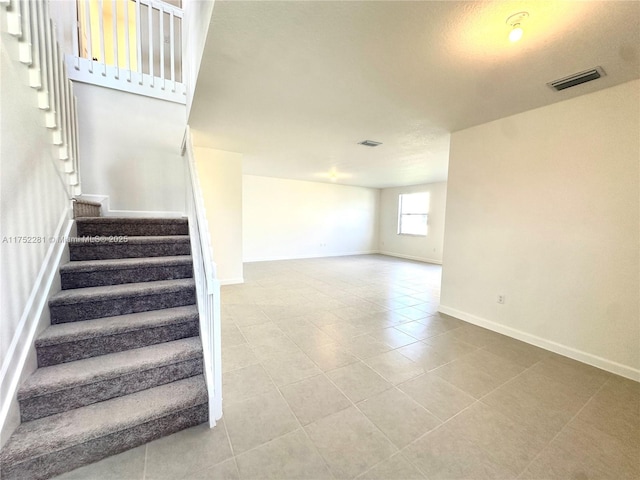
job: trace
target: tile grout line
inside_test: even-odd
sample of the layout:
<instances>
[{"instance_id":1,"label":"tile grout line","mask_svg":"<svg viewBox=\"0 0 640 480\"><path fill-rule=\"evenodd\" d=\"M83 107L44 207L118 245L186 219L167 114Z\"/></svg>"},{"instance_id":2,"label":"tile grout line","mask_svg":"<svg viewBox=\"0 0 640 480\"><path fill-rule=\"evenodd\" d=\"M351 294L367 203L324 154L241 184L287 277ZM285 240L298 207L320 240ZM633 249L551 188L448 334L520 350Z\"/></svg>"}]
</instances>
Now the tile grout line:
<instances>
[{"instance_id":1,"label":"tile grout line","mask_svg":"<svg viewBox=\"0 0 640 480\"><path fill-rule=\"evenodd\" d=\"M323 455L322 455L313 441L312 441L303 425L293 411L280 389L281 387L276 384L268 370L265 368L267 374L276 388L276 390L287 407L288 411L293 417L309 442L318 456L322 461L332 478L336 478ZM293 432L288 432L275 438L256 447L257 448L291 433ZM318 375L303 378L298 381L302 381ZM284 331L283 333L292 341L293 341ZM288 385L298 382L293 382ZM314 360L308 359L312 362Z\"/></svg>"},{"instance_id":2,"label":"tile grout line","mask_svg":"<svg viewBox=\"0 0 640 480\"><path fill-rule=\"evenodd\" d=\"M320 366L309 357L307 356L305 352L301 350L304 355L313 363L318 367L321 373L316 375L299 380L300 381L316 376L321 375L333 386L350 402L352 407L353 407L364 416L369 423L371 423L378 432L382 434L385 439L389 442L392 447L396 449L396 452L390 457L383 459L382 461L371 467L372 468L385 461L400 452L400 449L387 437L385 433L380 430L380 428L371 421L346 394L343 390L338 387ZM292 410L289 404L284 397L280 389L280 386L276 385L276 388L292 414L304 432L307 438L323 461L328 470L331 475L335 478L335 476L324 457L319 451L314 443L309 436L306 430ZM285 332L278 326L284 335L295 344L295 341ZM338 411L324 417L323 418L340 412L350 407L346 407L346 408L338 410ZM367 366L359 357L355 356L359 362L366 366ZM383 390L386 391L396 387L389 382L391 386L391 388ZM355 478L365 473L366 472L359 472ZM270 377L273 383L271 376L267 370L267 373ZM293 382L287 385L289 385L299 382ZM318 419L311 423L322 419ZM343 367L337 367L338 369Z\"/></svg>"},{"instance_id":3,"label":"tile grout line","mask_svg":"<svg viewBox=\"0 0 640 480\"><path fill-rule=\"evenodd\" d=\"M324 371L324 369L320 368L320 373L318 373L317 376L321 375L335 388L345 396L352 406L353 406L378 430L391 445L395 447L397 451L392 455L388 458L394 457L398 455L401 455L406 459L403 454L403 451L410 445L421 438L439 428L453 418L454 418L466 410L480 401L482 399L474 399L474 402L464 409L459 412L455 415L444 421L443 421L435 415L434 418L438 419L441 423L440 425L422 435L417 439L401 449L398 449L393 442L391 442L387 436L370 420L368 418L360 409L357 404L352 401L348 396L344 395L343 391L328 377L327 372L329 371ZM283 328L280 324L275 322L269 317L269 319L288 339L292 341L313 364L319 367L318 363L316 362L307 355L305 351L302 351L299 344L293 340L289 334L283 330ZM408 319L402 323L390 325L379 329L374 329L377 330L388 328L395 328L395 330L399 331L406 334L406 332L403 332L395 327L402 324L411 322L416 321L420 323L422 322L420 321L437 315L437 312L432 314L428 314L427 316L422 319L415 320L408 317L405 317ZM383 390L387 391L394 388L402 394L407 396L410 400L419 405L423 409L429 413L433 415L433 413L431 412L423 406L416 402L413 398L409 396L398 388L402 384L395 385L389 381L390 388ZM483 398L502 386L516 378L528 370L532 366L530 366L511 379L507 380L496 387L482 397ZM281 387L275 384L271 375L267 372L272 382L276 387L276 388L287 404L288 405L282 394ZM378 463L367 470L358 474L358 476L364 475L367 472L371 470L384 461L389 460L387 458ZM425 372L410 379L408 379L401 383L405 383L422 375L425 375L435 369L429 370L425 370ZM361 363L369 368L372 368L366 363L366 359L363 359L356 355L357 361ZM455 328L427 338L433 338L450 332L458 329ZM289 385L304 381L306 379L311 378L316 375L312 375L286 385ZM444 379L440 379L450 385L456 389L466 394L466 393L458 387L450 383ZM300 422L292 411L289 406L289 409L296 419L300 427L306 432L305 428L301 424ZM348 351L349 351L342 343L338 341L333 337L332 338L335 342L340 345ZM393 347L387 344L387 345L391 347L391 351L397 350L405 346L399 347ZM423 340L416 338L416 342L412 343L416 343L420 342L428 346ZM408 357L400 352L399 353L404 357L413 362L415 361ZM485 349L486 346L482 347L477 347L475 351L479 351L480 350ZM384 307L386 305L381 305L366 299L364 300ZM264 369L263 361L259 359L258 362ZM382 375L381 375L376 371L371 369L382 378L388 380ZM415 469L425 475L421 470L414 465ZM445 365L454 362L456 359L446 363ZM253 349L252 344L248 344L251 349ZM318 325L311 323L317 328L319 328ZM394 311L396 310L390 309L385 310L388 311ZM418 362L414 362L418 365L423 366ZM324 294L323 291L318 290L320 293ZM400 296L410 295L406 293ZM365 335L370 332L366 332L361 335ZM417 293L420 293L420 290L416 290ZM359 296L356 294L352 294L356 297ZM430 303L428 302L418 302L421 303ZM400 308L404 308L407 306L399 307ZM328 310L326 311L330 312L333 310ZM410 461L406 461L413 465ZM410 336L414 338L412 335L408 334ZM350 304L345 306L351 306ZM341 366L336 368L342 368ZM358 403L364 402L365 400ZM457 328L462 328L461 326ZM468 342L460 341L466 343Z\"/></svg>"},{"instance_id":4,"label":"tile grout line","mask_svg":"<svg viewBox=\"0 0 640 480\"><path fill-rule=\"evenodd\" d=\"M517 478L521 478L521 477L527 470L540 456L551 444L561 433L565 431L567 427L573 420L577 418L582 411L589 405L593 399L605 386L611 379L609 377L589 398L584 404L563 426L540 450L536 455L524 468L518 475Z\"/></svg>"},{"instance_id":5,"label":"tile grout line","mask_svg":"<svg viewBox=\"0 0 640 480\"><path fill-rule=\"evenodd\" d=\"M404 392L398 388L398 386L390 382L383 376L373 369L359 356L355 355L336 339L332 337L333 340L347 350L351 354L358 359L358 362L369 368L383 379L389 383L391 387L384 390L383 392L391 389L395 389L404 395L407 395L407 397L441 422L441 424L435 427L404 447L402 448L398 448L377 425L370 420L360 409L357 404L350 399L343 390L338 387L328 376L324 370L312 359L303 351L300 349L300 345L294 341L292 337L288 333L284 331L280 324L275 321L265 312L258 306L261 310L266 315L270 322L278 328L283 335L295 344L298 348L312 363L318 367L321 373L320 374L324 376L324 378L340 392L344 395L344 396L358 412L360 412L366 419L390 444L390 445L397 450L389 457L382 460L374 465L369 469L360 473L356 476L360 476L362 475L384 462L397 455L402 453L407 447L416 441L435 430L436 430L449 420L468 408L477 403L477 400L464 409L460 412L447 420L443 422L438 416L434 414L426 408L418 403L412 398ZM264 366L262 358L257 360L269 377L286 404L292 414L304 432L306 437L307 437L318 453L329 470L332 476L333 473L326 462L324 458L319 452L313 441L309 438L305 428L304 428L284 397L283 396L279 386L275 384L271 375ZM382 327L385 328L393 328L397 325L413 322L419 320L413 320L407 317L407 321L403 322L403 323L391 325L390 327ZM403 458L409 462L412 466L424 476L427 476L419 468L410 461L406 459L403 454ZM433 338L450 332L459 328L463 328L463 326L448 330L432 337L426 337L429 338ZM318 375L311 375L313 376L306 377L295 382L292 382L288 385L300 382L306 379L311 378ZM398 349L403 347L392 348L393 346L386 344L391 347L391 350L382 353L387 353ZM271 442L276 439L271 440L260 445L261 446L254 447L254 449ZM466 394L466 393L458 387L454 385L450 384L455 388ZM417 340L411 344L420 342L423 343L421 339L415 339ZM420 364L407 357L404 357L409 360L419 365ZM409 381L420 376L419 375L405 381ZM251 343L247 342L250 348L253 350ZM428 318L437 314L433 314L423 318ZM346 409L346 408L333 413L333 414L337 413ZM429 372L425 371L422 375L424 375L425 375ZM275 438L280 438L287 434L285 434ZM302 317L304 316L296 316L290 318ZM481 348L479 346L475 351L479 350ZM348 322L347 320L341 319L344 322ZM360 336L366 335L368 333L364 333ZM343 367L336 367L334 370ZM327 310L327 312L331 313L331 310ZM461 343L466 343L468 342L461 341ZM353 365L352 363L344 366ZM447 363L451 363L456 360L451 360L453 361ZM254 395L250 397L254 397L258 395ZM407 333L402 331L401 331L401 333ZM394 311L392 310L386 310L389 311ZM476 345L468 344L474 346ZM443 378L442 380L446 382ZM361 402L365 400L364 398ZM251 449L247 451L254 450ZM408 334L406 335L413 336ZM323 333L327 333L323 331ZM429 346L428 344L425 345Z\"/></svg>"},{"instance_id":6,"label":"tile grout line","mask_svg":"<svg viewBox=\"0 0 640 480\"><path fill-rule=\"evenodd\" d=\"M230 448L231 456L231 457L234 461L238 475L240 475L240 471L238 466L236 457L227 427L226 421L224 421L224 414L221 419L223 423L225 431L227 442ZM216 465L228 460L228 458L217 464Z\"/></svg>"},{"instance_id":7,"label":"tile grout line","mask_svg":"<svg viewBox=\"0 0 640 480\"><path fill-rule=\"evenodd\" d=\"M442 423L431 430L425 433L408 444L401 450L401 454L411 446L430 434L442 428L452 420L465 412L478 403L482 403L485 405L481 400L495 391L523 374L539 362L536 363L527 368L522 372L501 384L486 394L477 399L455 385L451 384L446 379L441 379L456 389L475 399L476 400L452 416L445 420L440 419L441 418L434 414ZM422 473L426 477L428 476L421 469L415 465L405 456L404 458Z\"/></svg>"},{"instance_id":8,"label":"tile grout line","mask_svg":"<svg viewBox=\"0 0 640 480\"><path fill-rule=\"evenodd\" d=\"M315 444L308 435L306 430L294 412L281 391L281 386L278 386L274 380L271 374L265 367L262 359L258 359L259 364L264 370L274 386L280 397L286 406L289 412L295 420L298 425L298 427L304 434L316 453L322 461L330 475L334 478L336 478L324 457L319 451ZM307 357L320 371L321 373L317 375L313 375L288 384L286 385L294 384L321 374L324 375L324 371L310 358L300 349L298 344L272 319L264 312L263 312L276 327L280 330L283 335L297 346L301 353ZM293 432L287 432L242 453L243 454L249 452L274 441ZM253 350L252 346L249 342L249 347ZM248 398L252 398L258 395L254 395ZM228 436L230 444L230 437ZM236 457L234 454L234 460Z\"/></svg>"},{"instance_id":9,"label":"tile grout line","mask_svg":"<svg viewBox=\"0 0 640 480\"><path fill-rule=\"evenodd\" d=\"M149 442L148 441L145 445L144 463L143 468L142 480L146 480L147 463L148 459L148 446Z\"/></svg>"},{"instance_id":10,"label":"tile grout line","mask_svg":"<svg viewBox=\"0 0 640 480\"><path fill-rule=\"evenodd\" d=\"M337 385L333 381L327 374L327 371L322 371L322 374L329 382L333 386L350 402L352 407L353 407L365 417L376 429L397 451L389 457L382 460L373 465L368 469L360 473L355 477L356 479L367 473L386 461L395 456L402 454L404 448L398 448L384 432L358 407L358 403L362 403L368 399L364 399L357 403L355 402ZM443 421L404 392L398 388L398 386L392 383L373 369L362 359L356 355L353 356L357 358L359 363L361 363L372 370L392 386L375 395L377 395L386 392L392 389L396 390L402 394L405 395L412 401L422 408L428 413L432 415L441 422ZM407 461L424 476L423 472L408 460ZM330 370L328 371L336 370L353 364L358 362L353 362L353 363ZM330 414L332 415L346 409L346 408ZM391 351L398 350L396 349L398 348L390 350ZM431 431L439 427L435 427ZM406 457L402 457L406 460ZM321 366L315 364L319 367ZM312 363L313 359L311 359ZM410 379L406 381L412 380ZM317 421L322 419L318 419Z\"/></svg>"}]
</instances>

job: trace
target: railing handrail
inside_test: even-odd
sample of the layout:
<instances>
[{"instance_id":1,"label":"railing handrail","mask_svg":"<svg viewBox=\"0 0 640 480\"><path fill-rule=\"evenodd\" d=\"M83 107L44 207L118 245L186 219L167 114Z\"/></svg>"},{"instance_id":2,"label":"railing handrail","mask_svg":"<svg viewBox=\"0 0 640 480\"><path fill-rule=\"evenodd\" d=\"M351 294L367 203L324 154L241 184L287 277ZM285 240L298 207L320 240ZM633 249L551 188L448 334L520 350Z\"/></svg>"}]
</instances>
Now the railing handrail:
<instances>
[{"instance_id":1,"label":"railing handrail","mask_svg":"<svg viewBox=\"0 0 640 480\"><path fill-rule=\"evenodd\" d=\"M198 178L191 138L189 127L187 126L183 140L182 153L186 158L188 175L186 204L189 223L189 232L191 237L192 253L199 319L204 361L204 373L209 399L209 426L213 427L222 414L221 333L220 298L220 283L216 277L216 267L213 260L208 223L206 219L204 203Z\"/></svg>"},{"instance_id":2,"label":"railing handrail","mask_svg":"<svg viewBox=\"0 0 640 480\"><path fill-rule=\"evenodd\" d=\"M189 126L186 126L185 135L183 141L183 150L187 155L187 161L191 186L194 193L195 209L196 217L201 234L201 239L204 243L202 249L207 287L207 293L211 294L215 292L216 266L213 260L208 224L205 214L204 202L201 195L195 195L195 192L200 191L196 169L190 130Z\"/></svg>"},{"instance_id":3,"label":"railing handrail","mask_svg":"<svg viewBox=\"0 0 640 480\"><path fill-rule=\"evenodd\" d=\"M67 61L70 76L73 80L180 103L186 103L186 87L184 77L181 46L182 42L181 34L184 9L160 0L132 0L133 4L119 0L101 0L95 9L88 0L75 0L78 11L77 35L73 35L73 52L68 52Z\"/></svg>"},{"instance_id":4,"label":"railing handrail","mask_svg":"<svg viewBox=\"0 0 640 480\"><path fill-rule=\"evenodd\" d=\"M183 12L184 10L171 4L164 2L161 0L139 0L140 3L166 12L173 12L174 16L181 18L183 18Z\"/></svg>"},{"instance_id":5,"label":"railing handrail","mask_svg":"<svg viewBox=\"0 0 640 480\"><path fill-rule=\"evenodd\" d=\"M56 170L70 199L80 194L79 145L77 106L71 82L64 67L62 52L57 40L56 27L50 15L49 4L46 0L0 0L0 4L7 10L7 32L17 39L19 61L26 66L28 73L28 84L36 93L38 107L44 114L44 125L51 133L51 140L56 150L57 163Z\"/></svg>"}]
</instances>

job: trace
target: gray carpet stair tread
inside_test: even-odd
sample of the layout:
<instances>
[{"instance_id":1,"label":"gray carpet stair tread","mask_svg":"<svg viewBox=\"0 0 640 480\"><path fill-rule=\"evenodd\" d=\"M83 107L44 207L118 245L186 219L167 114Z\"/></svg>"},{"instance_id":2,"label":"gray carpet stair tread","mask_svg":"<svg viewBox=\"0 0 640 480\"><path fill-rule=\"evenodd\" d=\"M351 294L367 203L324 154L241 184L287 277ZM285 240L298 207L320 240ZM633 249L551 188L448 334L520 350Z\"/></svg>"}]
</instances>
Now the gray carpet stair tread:
<instances>
[{"instance_id":1,"label":"gray carpet stair tread","mask_svg":"<svg viewBox=\"0 0 640 480\"><path fill-rule=\"evenodd\" d=\"M89 205L99 207L100 207L103 205L99 202L93 201L77 198L75 198L72 200L76 203Z\"/></svg>"},{"instance_id":2,"label":"gray carpet stair tread","mask_svg":"<svg viewBox=\"0 0 640 480\"><path fill-rule=\"evenodd\" d=\"M202 345L199 337L190 337L140 348L113 353L37 369L19 389L18 396L20 400L30 397L35 397L78 386L96 383L131 373L173 364L202 356Z\"/></svg>"},{"instance_id":3,"label":"gray carpet stair tread","mask_svg":"<svg viewBox=\"0 0 640 480\"><path fill-rule=\"evenodd\" d=\"M187 288L193 288L195 285L193 278L168 280L93 287L65 290L58 293L51 298L49 302L49 306L56 306L87 302L93 302L118 298L121 297L136 297L169 293L180 291Z\"/></svg>"},{"instance_id":4,"label":"gray carpet stair tread","mask_svg":"<svg viewBox=\"0 0 640 480\"><path fill-rule=\"evenodd\" d=\"M131 258L98 260L72 261L60 267L60 273L67 273L93 272L97 270L106 270L135 269L164 266L189 265L193 262L191 255L180 255L178 256L150 257Z\"/></svg>"},{"instance_id":5,"label":"gray carpet stair tread","mask_svg":"<svg viewBox=\"0 0 640 480\"><path fill-rule=\"evenodd\" d=\"M207 403L207 392L203 375L198 375L189 378L87 406L21 424L4 447L0 456L3 462L14 464L60 450L163 417L171 413Z\"/></svg>"},{"instance_id":6,"label":"gray carpet stair tread","mask_svg":"<svg viewBox=\"0 0 640 480\"><path fill-rule=\"evenodd\" d=\"M40 347L104 336L120 334L128 332L197 320L198 312L196 305L183 306L144 312L87 320L80 322L72 322L54 325L47 328L36 341L36 346Z\"/></svg>"},{"instance_id":7,"label":"gray carpet stair tread","mask_svg":"<svg viewBox=\"0 0 640 480\"><path fill-rule=\"evenodd\" d=\"M161 236L127 236L125 241L110 241L112 236L104 236L90 237L94 241L83 241L81 237L74 237L70 242L70 246L87 246L112 245L143 244L157 244L190 243L190 239L189 235L165 235ZM93 218L91 217L83 217L86 218ZM77 221L81 219L76 219Z\"/></svg>"},{"instance_id":8,"label":"gray carpet stair tread","mask_svg":"<svg viewBox=\"0 0 640 480\"><path fill-rule=\"evenodd\" d=\"M183 217L169 217L147 218L121 217L82 217L75 220L77 224L89 223L94 224L129 224L138 225L145 224L149 225L166 224L177 224L184 225L188 224L188 219Z\"/></svg>"}]
</instances>

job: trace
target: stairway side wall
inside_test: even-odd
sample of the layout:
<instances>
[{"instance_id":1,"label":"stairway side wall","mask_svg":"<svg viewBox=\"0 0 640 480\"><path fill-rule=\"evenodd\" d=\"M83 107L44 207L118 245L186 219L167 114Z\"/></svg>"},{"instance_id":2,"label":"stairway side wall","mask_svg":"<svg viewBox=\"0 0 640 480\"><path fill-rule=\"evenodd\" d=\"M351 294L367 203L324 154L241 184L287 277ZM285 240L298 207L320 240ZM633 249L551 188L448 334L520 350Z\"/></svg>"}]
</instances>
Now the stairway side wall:
<instances>
[{"instance_id":1,"label":"stairway side wall","mask_svg":"<svg viewBox=\"0 0 640 480\"><path fill-rule=\"evenodd\" d=\"M58 278L55 274L65 246L56 239L70 227L70 203L56 168L51 133L44 126L44 115L37 107L37 92L28 86L27 68L18 61L18 43L3 30L0 42L0 105L0 171L0 293L1 316L0 321L0 396L0 445L4 443L19 422L15 399L15 384L35 369L35 356L31 341L34 335L48 325L48 311L45 297L59 290ZM7 24L3 7L1 22Z\"/></svg>"},{"instance_id":2,"label":"stairway side wall","mask_svg":"<svg viewBox=\"0 0 640 480\"><path fill-rule=\"evenodd\" d=\"M78 99L78 107L80 142L80 167L82 171L83 194L107 196L111 199L109 207L117 216L127 212L137 212L139 216L147 216L152 212L163 212L165 216L178 216L185 211L185 192L186 172L180 149L186 125L184 105L82 83L74 82L74 91Z\"/></svg>"}]
</instances>

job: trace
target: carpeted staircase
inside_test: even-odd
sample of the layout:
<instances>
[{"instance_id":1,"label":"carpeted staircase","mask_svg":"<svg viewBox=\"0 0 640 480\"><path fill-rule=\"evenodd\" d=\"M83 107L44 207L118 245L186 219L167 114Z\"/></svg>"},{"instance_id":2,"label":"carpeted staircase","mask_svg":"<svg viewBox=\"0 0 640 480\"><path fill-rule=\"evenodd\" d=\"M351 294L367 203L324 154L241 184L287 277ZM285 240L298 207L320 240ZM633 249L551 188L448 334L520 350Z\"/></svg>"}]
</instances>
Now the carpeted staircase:
<instances>
[{"instance_id":1,"label":"carpeted staircase","mask_svg":"<svg viewBox=\"0 0 640 480\"><path fill-rule=\"evenodd\" d=\"M69 242L70 262L60 268L62 291L51 298L49 304L51 324L36 340L38 368L21 386L18 393L22 422L0 453L1 479L45 479L206 421L208 417L207 393L203 376L203 362L187 223L186 219L136 219L105 217L76 218L78 241Z\"/></svg>"}]
</instances>

